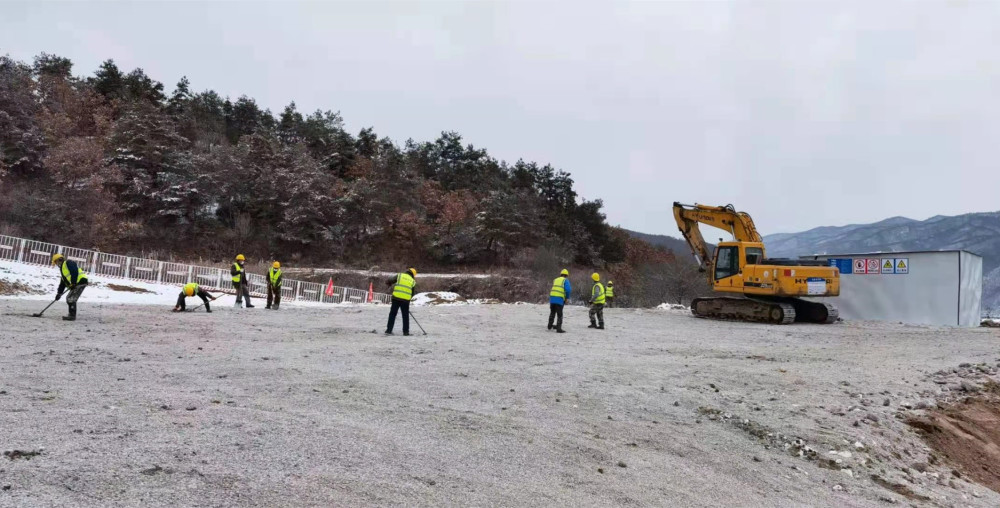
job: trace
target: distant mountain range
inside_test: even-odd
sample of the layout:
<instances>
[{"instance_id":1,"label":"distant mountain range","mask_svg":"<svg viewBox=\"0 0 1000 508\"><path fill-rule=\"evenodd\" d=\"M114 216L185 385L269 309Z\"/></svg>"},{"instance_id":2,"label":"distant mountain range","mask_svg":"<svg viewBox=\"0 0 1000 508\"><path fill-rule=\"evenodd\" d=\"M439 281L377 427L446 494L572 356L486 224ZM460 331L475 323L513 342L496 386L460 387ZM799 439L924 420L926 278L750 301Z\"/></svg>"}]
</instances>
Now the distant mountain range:
<instances>
[{"instance_id":1,"label":"distant mountain range","mask_svg":"<svg viewBox=\"0 0 1000 508\"><path fill-rule=\"evenodd\" d=\"M780 233L763 236L769 258L783 257L792 258L812 254L853 253L963 249L983 256L984 295L983 310L1000 309L1000 212L985 212L953 216L938 216L922 221L897 216L873 224L859 224L835 227L825 226L798 233ZM684 240L667 236L630 232L637 237L672 249L680 256L690 252Z\"/></svg>"},{"instance_id":2,"label":"distant mountain range","mask_svg":"<svg viewBox=\"0 0 1000 508\"><path fill-rule=\"evenodd\" d=\"M983 310L1000 309L1000 212L985 212L953 216L938 216L922 221L901 217L893 217L876 223L835 227L821 227L798 233L782 233L763 236L768 257L794 257L813 254L881 252L963 249L983 256L984 293L983 298Z\"/></svg>"}]
</instances>

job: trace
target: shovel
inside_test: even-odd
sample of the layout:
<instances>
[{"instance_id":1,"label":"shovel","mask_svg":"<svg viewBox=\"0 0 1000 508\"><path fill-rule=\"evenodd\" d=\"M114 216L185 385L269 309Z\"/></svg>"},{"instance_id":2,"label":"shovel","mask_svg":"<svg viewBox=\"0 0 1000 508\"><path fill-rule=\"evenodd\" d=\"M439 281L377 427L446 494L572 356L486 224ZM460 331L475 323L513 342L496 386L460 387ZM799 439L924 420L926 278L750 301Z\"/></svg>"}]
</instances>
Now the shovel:
<instances>
[{"instance_id":1,"label":"shovel","mask_svg":"<svg viewBox=\"0 0 1000 508\"><path fill-rule=\"evenodd\" d=\"M42 317L42 316L46 310L52 306L58 300L54 300L46 306L41 312L32 314L32 317Z\"/></svg>"}]
</instances>

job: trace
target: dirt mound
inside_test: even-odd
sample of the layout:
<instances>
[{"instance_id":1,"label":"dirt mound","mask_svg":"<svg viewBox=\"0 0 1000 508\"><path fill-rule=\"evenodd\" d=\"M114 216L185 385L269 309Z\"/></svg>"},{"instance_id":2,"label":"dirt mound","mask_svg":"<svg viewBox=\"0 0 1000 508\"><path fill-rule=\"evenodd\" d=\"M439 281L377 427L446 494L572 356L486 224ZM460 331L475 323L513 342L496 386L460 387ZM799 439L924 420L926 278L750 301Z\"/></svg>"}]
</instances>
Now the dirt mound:
<instances>
[{"instance_id":1,"label":"dirt mound","mask_svg":"<svg viewBox=\"0 0 1000 508\"><path fill-rule=\"evenodd\" d=\"M955 467L959 473L995 491L1000 492L1000 397L991 395L984 397L971 397L943 408L929 411L926 415L909 419L906 423L918 430L928 445Z\"/></svg>"},{"instance_id":2,"label":"dirt mound","mask_svg":"<svg viewBox=\"0 0 1000 508\"><path fill-rule=\"evenodd\" d=\"M119 291L137 293L153 293L155 292L146 289L137 287L114 284L106 284L107 288L115 291Z\"/></svg>"},{"instance_id":3,"label":"dirt mound","mask_svg":"<svg viewBox=\"0 0 1000 508\"><path fill-rule=\"evenodd\" d=\"M44 293L44 291L29 286L21 282L13 281L0 280L0 295L40 294Z\"/></svg>"}]
</instances>

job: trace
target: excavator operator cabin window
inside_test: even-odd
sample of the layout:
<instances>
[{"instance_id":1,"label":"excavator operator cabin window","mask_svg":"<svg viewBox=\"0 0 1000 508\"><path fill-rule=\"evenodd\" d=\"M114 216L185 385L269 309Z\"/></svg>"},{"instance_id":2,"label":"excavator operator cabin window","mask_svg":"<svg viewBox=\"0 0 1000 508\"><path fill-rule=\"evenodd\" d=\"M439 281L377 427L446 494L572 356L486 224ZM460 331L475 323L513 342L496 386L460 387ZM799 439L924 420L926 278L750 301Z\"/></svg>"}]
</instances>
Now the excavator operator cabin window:
<instances>
[{"instance_id":1,"label":"excavator operator cabin window","mask_svg":"<svg viewBox=\"0 0 1000 508\"><path fill-rule=\"evenodd\" d=\"M737 245L729 247L719 247L717 251L715 267L715 279L718 280L738 274L738 260L739 254Z\"/></svg>"},{"instance_id":2,"label":"excavator operator cabin window","mask_svg":"<svg viewBox=\"0 0 1000 508\"><path fill-rule=\"evenodd\" d=\"M763 249L754 247L747 247L745 256L746 260L746 264L760 264L763 259Z\"/></svg>"}]
</instances>

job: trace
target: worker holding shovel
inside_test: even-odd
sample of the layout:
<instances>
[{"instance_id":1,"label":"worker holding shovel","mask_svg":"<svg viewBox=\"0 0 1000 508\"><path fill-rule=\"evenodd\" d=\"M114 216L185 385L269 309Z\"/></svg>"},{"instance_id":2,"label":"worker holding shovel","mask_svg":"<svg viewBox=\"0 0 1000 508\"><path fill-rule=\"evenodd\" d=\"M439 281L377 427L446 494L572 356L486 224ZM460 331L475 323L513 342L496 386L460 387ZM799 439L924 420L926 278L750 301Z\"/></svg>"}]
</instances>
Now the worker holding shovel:
<instances>
[{"instance_id":1,"label":"worker holding shovel","mask_svg":"<svg viewBox=\"0 0 1000 508\"><path fill-rule=\"evenodd\" d=\"M175 312L182 312L186 310L186 297L194 296L197 295L203 301L207 314L212 312L210 307L209 300L213 300L218 299L203 289L197 283L191 282L184 285L182 291L179 295L176 306L173 310Z\"/></svg>"},{"instance_id":2,"label":"worker holding shovel","mask_svg":"<svg viewBox=\"0 0 1000 508\"><path fill-rule=\"evenodd\" d=\"M70 321L75 321L77 310L77 301L88 283L87 275L80 269L75 261L66 259L64 255L56 253L52 257L52 263L57 266L60 271L60 282L55 299L57 301L61 298L64 292L68 290L68 294L66 300L68 307L68 315L63 317L63 320Z\"/></svg>"}]
</instances>

